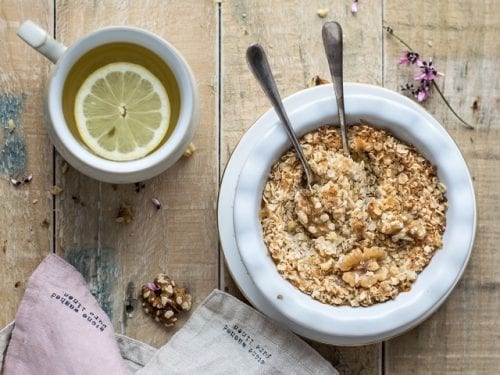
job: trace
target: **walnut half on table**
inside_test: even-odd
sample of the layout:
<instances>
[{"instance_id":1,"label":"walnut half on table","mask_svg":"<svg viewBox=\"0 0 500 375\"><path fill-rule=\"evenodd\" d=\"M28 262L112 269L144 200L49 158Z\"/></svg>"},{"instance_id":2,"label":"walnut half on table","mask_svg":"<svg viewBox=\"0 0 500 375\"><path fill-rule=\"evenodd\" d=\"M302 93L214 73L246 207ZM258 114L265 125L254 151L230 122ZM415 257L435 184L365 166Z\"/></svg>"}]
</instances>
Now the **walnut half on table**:
<instances>
[{"instance_id":1,"label":"walnut half on table","mask_svg":"<svg viewBox=\"0 0 500 375\"><path fill-rule=\"evenodd\" d=\"M177 286L174 280L163 274L159 274L153 281L143 286L141 291L142 305L144 312L151 315L156 321L163 324L168 327L173 325L177 320L178 313L191 310L192 304L192 296L183 288Z\"/></svg>"}]
</instances>

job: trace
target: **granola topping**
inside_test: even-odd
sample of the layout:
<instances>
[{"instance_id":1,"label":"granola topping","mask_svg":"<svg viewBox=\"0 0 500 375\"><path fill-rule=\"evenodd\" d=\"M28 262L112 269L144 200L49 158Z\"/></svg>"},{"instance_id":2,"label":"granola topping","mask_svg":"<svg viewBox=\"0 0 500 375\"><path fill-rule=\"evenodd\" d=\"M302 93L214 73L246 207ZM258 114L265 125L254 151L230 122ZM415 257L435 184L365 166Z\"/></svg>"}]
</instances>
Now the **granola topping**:
<instances>
[{"instance_id":1,"label":"granola topping","mask_svg":"<svg viewBox=\"0 0 500 375\"><path fill-rule=\"evenodd\" d=\"M286 152L272 167L263 195L263 202L260 214L265 242L280 274L303 292L324 303L336 305L367 306L394 298L402 291L409 291L417 276L429 262L436 250L442 247L442 238L446 222L445 215L447 207L444 185L439 182L435 168L411 146L403 143L385 131L362 124L350 128L351 159L342 154L340 136L335 128L324 126L308 134L301 139L302 146L313 171L322 180L309 190L302 187L302 170L293 150Z\"/></svg>"}]
</instances>

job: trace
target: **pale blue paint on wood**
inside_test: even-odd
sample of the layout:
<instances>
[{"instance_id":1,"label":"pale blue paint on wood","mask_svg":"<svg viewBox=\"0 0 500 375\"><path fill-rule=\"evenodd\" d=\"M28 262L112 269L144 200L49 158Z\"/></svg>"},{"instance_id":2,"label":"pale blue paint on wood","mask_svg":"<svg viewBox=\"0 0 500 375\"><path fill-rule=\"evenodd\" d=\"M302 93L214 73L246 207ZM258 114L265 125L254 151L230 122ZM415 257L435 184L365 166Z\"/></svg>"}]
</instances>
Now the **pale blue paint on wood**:
<instances>
[{"instance_id":1,"label":"pale blue paint on wood","mask_svg":"<svg viewBox=\"0 0 500 375\"><path fill-rule=\"evenodd\" d=\"M26 163L27 159L26 150L26 144L24 139L21 135L21 113L26 95L14 95L10 93L0 94L0 125L2 129L3 138L3 142L0 146L0 172L10 176L23 175L26 171ZM11 119L15 126L14 130L9 129L9 122Z\"/></svg>"},{"instance_id":2,"label":"pale blue paint on wood","mask_svg":"<svg viewBox=\"0 0 500 375\"><path fill-rule=\"evenodd\" d=\"M89 284L91 293L108 316L112 321L113 313L113 295L118 274L116 260L116 252L113 248L104 247L100 249L94 248L83 248L70 250L65 255L65 259L78 270Z\"/></svg>"}]
</instances>

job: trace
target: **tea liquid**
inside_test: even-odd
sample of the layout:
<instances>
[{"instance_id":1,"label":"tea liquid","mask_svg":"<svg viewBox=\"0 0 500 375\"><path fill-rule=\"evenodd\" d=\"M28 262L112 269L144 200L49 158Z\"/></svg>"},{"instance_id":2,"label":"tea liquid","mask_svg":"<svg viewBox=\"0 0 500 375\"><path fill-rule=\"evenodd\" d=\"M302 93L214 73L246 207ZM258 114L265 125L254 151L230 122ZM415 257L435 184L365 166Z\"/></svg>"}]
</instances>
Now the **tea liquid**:
<instances>
[{"instance_id":1,"label":"tea liquid","mask_svg":"<svg viewBox=\"0 0 500 375\"><path fill-rule=\"evenodd\" d=\"M65 120L74 136L84 145L77 129L74 115L75 99L78 91L86 78L96 70L108 64L115 62L128 62L141 65L147 69L159 79L167 92L170 103L171 114L169 127L166 135L159 146L163 145L170 136L173 131L179 117L180 105L180 94L178 85L174 75L168 65L158 56L153 52L148 49L138 45L130 43L112 43L103 45L92 50L87 53L76 62L69 73L64 86L62 104Z\"/></svg>"}]
</instances>

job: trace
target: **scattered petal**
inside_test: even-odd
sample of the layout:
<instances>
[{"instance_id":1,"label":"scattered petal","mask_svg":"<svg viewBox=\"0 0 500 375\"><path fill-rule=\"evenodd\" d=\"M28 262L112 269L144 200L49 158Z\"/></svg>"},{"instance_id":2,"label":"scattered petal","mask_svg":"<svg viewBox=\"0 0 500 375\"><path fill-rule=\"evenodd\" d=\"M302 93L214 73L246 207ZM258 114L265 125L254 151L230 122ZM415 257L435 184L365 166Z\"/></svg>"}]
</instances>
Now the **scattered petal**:
<instances>
[{"instance_id":1,"label":"scattered petal","mask_svg":"<svg viewBox=\"0 0 500 375\"><path fill-rule=\"evenodd\" d=\"M148 289L154 292L161 289L159 286L158 286L153 282L148 282L147 285Z\"/></svg>"},{"instance_id":2,"label":"scattered petal","mask_svg":"<svg viewBox=\"0 0 500 375\"><path fill-rule=\"evenodd\" d=\"M12 179L10 181L12 185L17 186L21 184L21 181L18 180L14 178L10 178Z\"/></svg>"},{"instance_id":3,"label":"scattered petal","mask_svg":"<svg viewBox=\"0 0 500 375\"><path fill-rule=\"evenodd\" d=\"M16 187L22 184L26 184L31 182L34 174L30 173L24 176L18 176L20 175L12 176L10 179L11 184Z\"/></svg>"},{"instance_id":4,"label":"scattered petal","mask_svg":"<svg viewBox=\"0 0 500 375\"><path fill-rule=\"evenodd\" d=\"M358 11L358 0L353 0L351 6L351 12L353 13L357 13Z\"/></svg>"},{"instance_id":5,"label":"scattered petal","mask_svg":"<svg viewBox=\"0 0 500 375\"><path fill-rule=\"evenodd\" d=\"M32 181L33 175L34 174L30 173L24 177L22 182L25 183L30 183Z\"/></svg>"},{"instance_id":6,"label":"scattered petal","mask_svg":"<svg viewBox=\"0 0 500 375\"><path fill-rule=\"evenodd\" d=\"M154 197L151 200L153 204L156 208L158 210L162 209L161 208L161 203L158 198Z\"/></svg>"}]
</instances>

